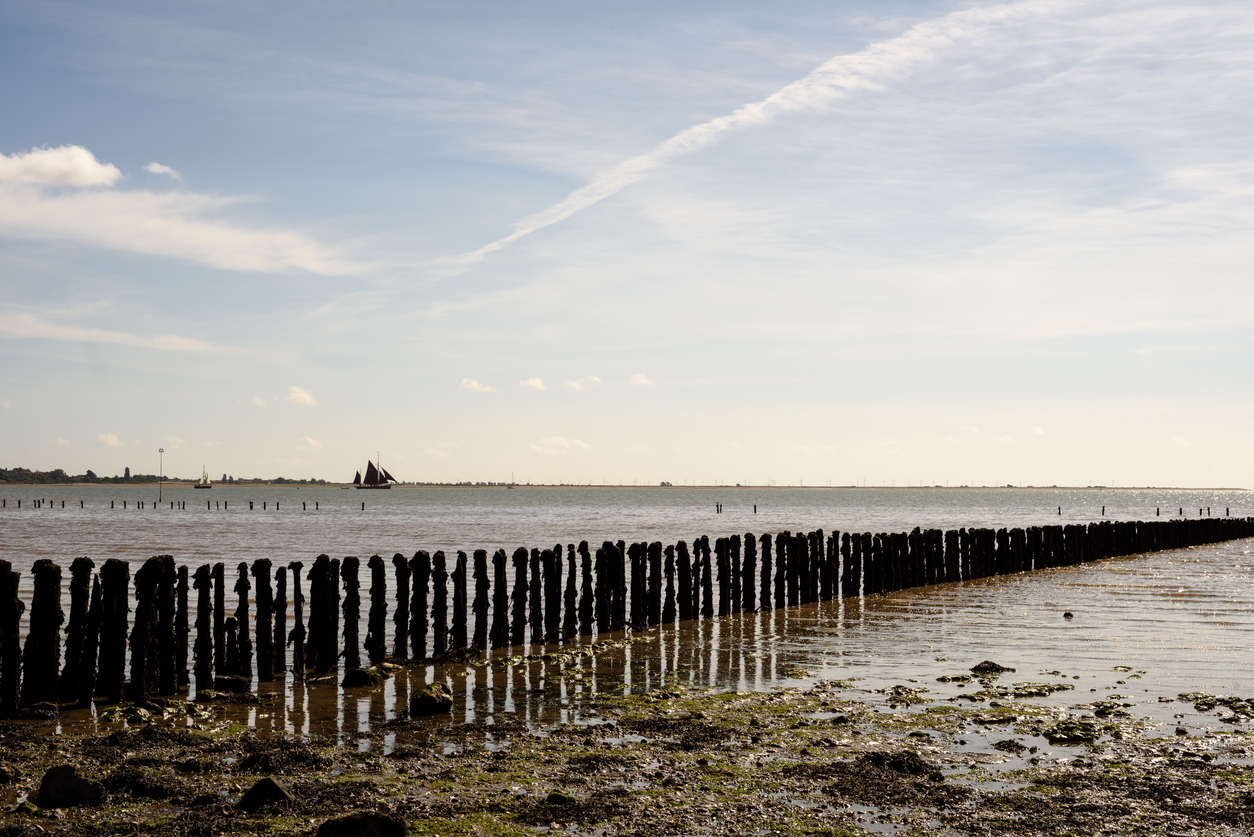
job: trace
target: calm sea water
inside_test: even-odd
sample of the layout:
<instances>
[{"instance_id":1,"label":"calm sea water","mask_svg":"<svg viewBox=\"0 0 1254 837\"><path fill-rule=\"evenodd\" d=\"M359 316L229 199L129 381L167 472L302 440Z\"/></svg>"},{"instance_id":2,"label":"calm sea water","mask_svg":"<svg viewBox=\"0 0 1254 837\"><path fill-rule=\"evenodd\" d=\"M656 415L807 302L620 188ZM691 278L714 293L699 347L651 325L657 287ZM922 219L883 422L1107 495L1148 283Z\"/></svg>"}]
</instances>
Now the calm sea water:
<instances>
[{"instance_id":1,"label":"calm sea water","mask_svg":"<svg viewBox=\"0 0 1254 837\"><path fill-rule=\"evenodd\" d=\"M798 681L797 665L816 677L851 679L868 696L881 686L915 680L939 699L959 694L959 686L938 684L935 676L957 673L986 658L1017 668L1016 680L1066 680L1077 688L1042 700L1065 705L1122 694L1150 706L1169 725L1179 705L1154 701L1197 689L1219 693L1253 693L1254 540L1228 543L1006 577L932 586L899 593L688 623L649 632L647 640L581 663L582 677L554 678L543 662L485 669L454 665L413 668L365 697L281 681L282 707L246 720L262 727L354 737L403 706L414 689L434 679L446 680L458 696L457 721L516 711L534 722L579 721L578 694L604 689L646 690L674 680L702 687L761 689ZM165 489L163 507L153 508L156 492L97 487L0 489L0 552L25 573L37 558L50 557L66 568L73 557L141 559L168 552L180 563L305 560L324 552L337 556L548 546L588 540L674 540L783 530L902 531L915 527L1022 526L1100 520L1127 520L1199 515L1254 515L1254 495L1246 491L1151 490L861 489L406 488L380 492L295 487ZM361 738L362 748L390 746L378 739ZM186 510L170 510L169 502L186 502Z\"/></svg>"}]
</instances>

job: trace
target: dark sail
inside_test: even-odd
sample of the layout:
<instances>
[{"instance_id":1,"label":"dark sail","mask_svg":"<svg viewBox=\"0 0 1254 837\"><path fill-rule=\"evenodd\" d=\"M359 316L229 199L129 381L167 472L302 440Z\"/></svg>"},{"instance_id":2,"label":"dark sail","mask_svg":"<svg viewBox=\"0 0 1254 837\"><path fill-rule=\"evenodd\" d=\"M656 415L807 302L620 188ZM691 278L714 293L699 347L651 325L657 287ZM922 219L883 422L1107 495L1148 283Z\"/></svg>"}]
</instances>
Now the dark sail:
<instances>
[{"instance_id":1,"label":"dark sail","mask_svg":"<svg viewBox=\"0 0 1254 837\"><path fill-rule=\"evenodd\" d=\"M379 475L373 463L368 460L367 468L363 484L369 486L377 485L380 481Z\"/></svg>"},{"instance_id":2,"label":"dark sail","mask_svg":"<svg viewBox=\"0 0 1254 837\"><path fill-rule=\"evenodd\" d=\"M394 482L400 482L397 480L380 465L379 469L383 478L383 479Z\"/></svg>"},{"instance_id":3,"label":"dark sail","mask_svg":"<svg viewBox=\"0 0 1254 837\"><path fill-rule=\"evenodd\" d=\"M353 481L353 485L360 485L362 482L361 474L358 470Z\"/></svg>"}]
</instances>

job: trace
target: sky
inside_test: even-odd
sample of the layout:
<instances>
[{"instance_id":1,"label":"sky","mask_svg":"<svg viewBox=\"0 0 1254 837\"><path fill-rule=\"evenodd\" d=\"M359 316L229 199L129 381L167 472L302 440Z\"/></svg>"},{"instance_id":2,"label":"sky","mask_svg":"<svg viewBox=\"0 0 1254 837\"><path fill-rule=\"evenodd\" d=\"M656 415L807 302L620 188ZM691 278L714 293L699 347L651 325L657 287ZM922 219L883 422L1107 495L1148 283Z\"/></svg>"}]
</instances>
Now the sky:
<instances>
[{"instance_id":1,"label":"sky","mask_svg":"<svg viewBox=\"0 0 1254 837\"><path fill-rule=\"evenodd\" d=\"M400 481L494 481L637 484L1254 486L1253 394L1254 6L1242 0L780 2L464 2L92 3L9 0L0 9L0 467L172 475L349 479L377 454Z\"/></svg>"}]
</instances>

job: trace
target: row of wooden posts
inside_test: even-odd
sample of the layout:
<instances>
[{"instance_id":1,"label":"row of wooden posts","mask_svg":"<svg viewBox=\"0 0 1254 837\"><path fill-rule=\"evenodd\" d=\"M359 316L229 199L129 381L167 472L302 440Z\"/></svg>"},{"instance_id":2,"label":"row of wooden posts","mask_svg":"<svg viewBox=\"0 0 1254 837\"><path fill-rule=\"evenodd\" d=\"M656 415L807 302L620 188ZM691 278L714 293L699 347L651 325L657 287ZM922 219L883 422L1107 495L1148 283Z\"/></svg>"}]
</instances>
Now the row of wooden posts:
<instances>
[{"instance_id":1,"label":"row of wooden posts","mask_svg":"<svg viewBox=\"0 0 1254 837\"><path fill-rule=\"evenodd\" d=\"M109 558L97 571L90 557L75 558L70 567L68 624L61 603L62 568L47 558L36 561L25 646L18 635L26 604L19 598L19 573L0 560L0 717L17 717L21 708L43 703L88 705L97 700L117 701L175 694L189 685L190 595L196 593L192 673L197 690L213 689L216 681L270 681L290 670L295 676L326 675L341 664L348 670L388 658L438 659L449 653L557 643L628 629L893 591L935 583L975 579L1254 536L1254 518L1099 523L1007 529L916 530L890 534L812 532L697 539L691 544L605 542L593 551L586 542L540 550L458 552L452 560L442 552L392 556L393 595L389 597L387 560L377 555L367 560L370 582L365 640L361 639L360 559L318 556L302 579L303 561L276 567L267 558L237 565L235 608L228 614L226 565L176 566L172 555L155 556L142 564L132 578L128 562Z\"/></svg>"},{"instance_id":2,"label":"row of wooden posts","mask_svg":"<svg viewBox=\"0 0 1254 837\"><path fill-rule=\"evenodd\" d=\"M151 501L130 501L124 500L122 508L127 510L132 502L135 510L152 509L157 509L162 503ZM48 508L56 508L55 501L49 501L45 499L33 499L29 508L37 509ZM208 511L217 508L224 510L229 510L229 501L220 501L206 500L206 507ZM186 500L171 500L168 508L183 510L187 508ZM261 510L268 510L271 501L263 501ZM0 499L0 508L7 508L7 499ZM275 511L281 510L279 501L273 501ZM247 501L249 510L254 510L254 501ZM116 501L110 500L110 509L116 508ZM307 510L307 501L302 501L302 510ZM315 501L315 510L320 510L320 501ZM65 509L65 501L60 500L60 509ZM18 498L16 508L21 508L22 500ZM80 509L85 508L84 500L80 500ZM365 503L361 502L361 509L365 511Z\"/></svg>"}]
</instances>

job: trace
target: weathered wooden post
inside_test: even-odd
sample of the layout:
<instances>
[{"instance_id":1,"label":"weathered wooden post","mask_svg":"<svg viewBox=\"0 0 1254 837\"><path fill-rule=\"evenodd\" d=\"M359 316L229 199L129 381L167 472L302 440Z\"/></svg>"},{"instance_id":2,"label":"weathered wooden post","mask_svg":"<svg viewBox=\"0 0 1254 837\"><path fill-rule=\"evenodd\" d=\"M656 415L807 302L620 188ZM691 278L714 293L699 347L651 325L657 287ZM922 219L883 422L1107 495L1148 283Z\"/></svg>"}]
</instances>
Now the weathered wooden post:
<instances>
[{"instance_id":1,"label":"weathered wooden post","mask_svg":"<svg viewBox=\"0 0 1254 837\"><path fill-rule=\"evenodd\" d=\"M438 658L448 653L448 604L447 600L448 590L448 574L446 562L446 554L442 551L437 551L433 557L433 574L432 578L433 600L433 656Z\"/></svg>"},{"instance_id":2,"label":"weathered wooden post","mask_svg":"<svg viewBox=\"0 0 1254 837\"><path fill-rule=\"evenodd\" d=\"M213 653L213 615L212 604L213 582L209 565L201 565L196 570L193 577L193 585L198 594L198 604L196 622L196 638L194 648L195 674L195 684L197 692L212 689L214 684Z\"/></svg>"},{"instance_id":3,"label":"weathered wooden post","mask_svg":"<svg viewBox=\"0 0 1254 837\"><path fill-rule=\"evenodd\" d=\"M563 608L562 635L566 639L574 638L578 633L578 608L577 559L576 548L574 544L567 544L566 584L564 593Z\"/></svg>"},{"instance_id":4,"label":"weathered wooden post","mask_svg":"<svg viewBox=\"0 0 1254 837\"><path fill-rule=\"evenodd\" d=\"M861 574L860 553L855 557L852 533L844 532L841 537L841 558L842 562L841 585L841 596L845 598L858 597L861 591Z\"/></svg>"},{"instance_id":5,"label":"weathered wooden post","mask_svg":"<svg viewBox=\"0 0 1254 837\"><path fill-rule=\"evenodd\" d=\"M354 556L347 556L341 561L340 570L344 592L342 609L344 618L344 667L346 671L361 668L360 635L360 560Z\"/></svg>"},{"instance_id":6,"label":"weathered wooden post","mask_svg":"<svg viewBox=\"0 0 1254 837\"><path fill-rule=\"evenodd\" d=\"M225 603L225 565L221 561L212 565L212 575L214 583L213 627L214 643L214 668L215 676L221 676L227 674L226 664ZM106 601L108 600L108 586L106 585L105 593Z\"/></svg>"},{"instance_id":7,"label":"weathered wooden post","mask_svg":"<svg viewBox=\"0 0 1254 837\"><path fill-rule=\"evenodd\" d=\"M532 548L529 553L530 567L530 585L528 589L529 631L530 644L543 644L543 578L541 562L541 552L536 548Z\"/></svg>"},{"instance_id":8,"label":"weathered wooden post","mask_svg":"<svg viewBox=\"0 0 1254 837\"><path fill-rule=\"evenodd\" d=\"M708 536L702 536L697 542L700 556L701 576L701 614L703 618L711 618L715 615L716 609L714 598L714 579L713 574L715 566L711 556Z\"/></svg>"},{"instance_id":9,"label":"weathered wooden post","mask_svg":"<svg viewBox=\"0 0 1254 837\"><path fill-rule=\"evenodd\" d=\"M838 552L839 538L838 533L833 533L824 537L820 535L819 551L818 586L818 601L828 601L834 598L834 589L839 583L839 567Z\"/></svg>"},{"instance_id":10,"label":"weathered wooden post","mask_svg":"<svg viewBox=\"0 0 1254 837\"><path fill-rule=\"evenodd\" d=\"M791 533L785 531L776 534L774 540L775 565L774 582L774 608L783 608L787 606L787 586L790 574L790 568L789 542L791 538Z\"/></svg>"},{"instance_id":11,"label":"weathered wooden post","mask_svg":"<svg viewBox=\"0 0 1254 837\"><path fill-rule=\"evenodd\" d=\"M102 601L102 590L99 575L93 579L90 604L87 617L77 696L77 706L82 709L92 706L96 694L97 672L97 664L103 608ZM0 586L0 595L3 595L2 586ZM0 640L0 649L4 641Z\"/></svg>"},{"instance_id":12,"label":"weathered wooden post","mask_svg":"<svg viewBox=\"0 0 1254 837\"><path fill-rule=\"evenodd\" d=\"M626 558L626 546L624 541L620 540L611 545L612 549L612 569L614 581L613 587L612 630L621 630L625 627L627 619L627 584L626 573L627 569Z\"/></svg>"},{"instance_id":13,"label":"weathered wooden post","mask_svg":"<svg viewBox=\"0 0 1254 837\"><path fill-rule=\"evenodd\" d=\"M560 640L561 596L561 548L559 544L553 549L543 551L540 556L540 563L543 569L544 614L543 637L545 642L556 642Z\"/></svg>"},{"instance_id":14,"label":"weathered wooden post","mask_svg":"<svg viewBox=\"0 0 1254 837\"><path fill-rule=\"evenodd\" d=\"M135 589L136 607L133 627L130 636L130 677L128 698L136 702L144 701L154 690L155 639L157 590L162 570L160 557L153 557L145 561L135 575ZM30 650L28 641L27 655Z\"/></svg>"},{"instance_id":15,"label":"weathered wooden post","mask_svg":"<svg viewBox=\"0 0 1254 837\"><path fill-rule=\"evenodd\" d=\"M682 622L694 618L694 599L695 593L693 581L693 568L686 541L681 540L676 544L677 558L678 584L678 617Z\"/></svg>"},{"instance_id":16,"label":"weathered wooden post","mask_svg":"<svg viewBox=\"0 0 1254 837\"><path fill-rule=\"evenodd\" d=\"M305 599L302 589L300 573L303 566L302 562L289 562L289 568L292 574L293 626L287 637L287 643L293 645L293 672L298 680L303 680L307 670L306 666L305 651L306 631L304 623L304 605Z\"/></svg>"},{"instance_id":17,"label":"weathered wooden post","mask_svg":"<svg viewBox=\"0 0 1254 837\"><path fill-rule=\"evenodd\" d=\"M250 681L252 677L252 658L253 654L249 626L249 596L251 589L248 564L241 562L237 569L237 578L234 589L238 597L237 607L234 613L237 631L238 659L238 668L232 672Z\"/></svg>"},{"instance_id":18,"label":"weathered wooden post","mask_svg":"<svg viewBox=\"0 0 1254 837\"><path fill-rule=\"evenodd\" d=\"M756 582L758 570L757 563L757 539L750 533L745 533L743 542L744 546L744 561L741 574L742 578L741 593L741 609L746 612L752 612L756 610Z\"/></svg>"},{"instance_id":19,"label":"weathered wooden post","mask_svg":"<svg viewBox=\"0 0 1254 837\"><path fill-rule=\"evenodd\" d=\"M758 610L771 610L772 602L773 560L772 555L772 536L768 534L763 534L758 538L761 552L761 561Z\"/></svg>"},{"instance_id":20,"label":"weathered wooden post","mask_svg":"<svg viewBox=\"0 0 1254 837\"><path fill-rule=\"evenodd\" d=\"M383 559L378 555L373 555L368 561L368 566L371 572L370 605L365 648L371 665L377 665L383 662L386 657L386 629L387 607L386 568ZM442 552L437 555L442 561Z\"/></svg>"},{"instance_id":21,"label":"weathered wooden post","mask_svg":"<svg viewBox=\"0 0 1254 837\"><path fill-rule=\"evenodd\" d=\"M66 702L77 699L83 665L83 654L92 575L95 563L88 557L78 557L71 563L70 598L70 616L66 627L65 648L65 658L59 681L59 701ZM94 656L90 663L94 669L95 661Z\"/></svg>"},{"instance_id":22,"label":"weathered wooden post","mask_svg":"<svg viewBox=\"0 0 1254 837\"><path fill-rule=\"evenodd\" d=\"M239 647L237 639L237 624L234 616L228 616L224 622L224 628L226 632L227 651L226 664L228 675L233 676L239 676L240 667L239 652Z\"/></svg>"},{"instance_id":23,"label":"weathered wooden post","mask_svg":"<svg viewBox=\"0 0 1254 837\"><path fill-rule=\"evenodd\" d=\"M504 648L510 646L509 597L507 567L508 557L503 549L498 549L493 555L492 624L490 641L493 648Z\"/></svg>"},{"instance_id":24,"label":"weathered wooden post","mask_svg":"<svg viewBox=\"0 0 1254 837\"><path fill-rule=\"evenodd\" d=\"M741 542L739 534L733 534L727 540L727 551L729 580L728 589L730 598L727 610L732 613L741 612L743 603L742 596L743 568Z\"/></svg>"},{"instance_id":25,"label":"weathered wooden post","mask_svg":"<svg viewBox=\"0 0 1254 837\"><path fill-rule=\"evenodd\" d=\"M595 590L593 582L593 573L592 558L587 541L583 540L578 546L577 550L580 557L581 577L581 589L579 607L579 632L581 636L590 636L595 630Z\"/></svg>"},{"instance_id":26,"label":"weathered wooden post","mask_svg":"<svg viewBox=\"0 0 1254 837\"><path fill-rule=\"evenodd\" d=\"M596 629L598 634L606 633L609 629L610 617L609 595L610 591L607 577L608 569L608 559L604 547L596 549L595 558L595 599Z\"/></svg>"},{"instance_id":27,"label":"weathered wooden post","mask_svg":"<svg viewBox=\"0 0 1254 837\"><path fill-rule=\"evenodd\" d=\"M729 571L728 544L726 538L716 538L714 545L714 566L716 575L718 591L718 600L715 611L719 617L724 616L728 614L730 593L729 586Z\"/></svg>"},{"instance_id":28,"label":"weathered wooden post","mask_svg":"<svg viewBox=\"0 0 1254 837\"><path fill-rule=\"evenodd\" d=\"M467 554L459 549L452 574L453 603L452 610L452 628L450 638L450 645L452 649L458 650L465 649L467 645L467 612L468 594L467 571Z\"/></svg>"},{"instance_id":29,"label":"weathered wooden post","mask_svg":"<svg viewBox=\"0 0 1254 837\"><path fill-rule=\"evenodd\" d=\"M473 607L474 619L473 646L480 651L486 651L488 647L488 626L489 600L491 589L491 584L488 575L487 554L485 549L474 550L473 556L474 562L473 577L475 584L475 595Z\"/></svg>"},{"instance_id":30,"label":"weathered wooden post","mask_svg":"<svg viewBox=\"0 0 1254 837\"><path fill-rule=\"evenodd\" d=\"M273 667L274 660L272 627L273 617L273 595L271 583L271 563L269 559L263 558L254 560L249 570L254 581L256 607L255 626L257 667L256 668L258 682L268 682L274 680Z\"/></svg>"},{"instance_id":31,"label":"weathered wooden post","mask_svg":"<svg viewBox=\"0 0 1254 837\"><path fill-rule=\"evenodd\" d=\"M432 570L431 557L426 551L418 550L410 561L412 573L411 628L412 657L419 660L426 659L426 647L428 631L428 594Z\"/></svg>"},{"instance_id":32,"label":"weathered wooden post","mask_svg":"<svg viewBox=\"0 0 1254 837\"><path fill-rule=\"evenodd\" d=\"M110 558L105 561L100 572L102 591L102 608L100 650L98 669L98 692L117 703L123 699L129 607L130 569L125 561Z\"/></svg>"},{"instance_id":33,"label":"weathered wooden post","mask_svg":"<svg viewBox=\"0 0 1254 837\"><path fill-rule=\"evenodd\" d=\"M287 667L286 657L287 623L287 567L279 567L275 572L274 619L272 638L273 658L273 671L278 674L285 674Z\"/></svg>"},{"instance_id":34,"label":"weathered wooden post","mask_svg":"<svg viewBox=\"0 0 1254 837\"><path fill-rule=\"evenodd\" d=\"M630 584L631 592L629 605L630 609L630 616L629 620L632 625L639 625L643 623L642 608L644 595L641 589L641 578L642 574L640 570L641 544L633 543L627 546L627 557L630 568Z\"/></svg>"},{"instance_id":35,"label":"weathered wooden post","mask_svg":"<svg viewBox=\"0 0 1254 837\"><path fill-rule=\"evenodd\" d=\"M663 624L669 625L674 623L676 615L675 566L675 549L673 545L666 545L664 555L664 566L663 571L665 579L665 589L661 620Z\"/></svg>"},{"instance_id":36,"label":"weathered wooden post","mask_svg":"<svg viewBox=\"0 0 1254 837\"><path fill-rule=\"evenodd\" d=\"M177 650L177 639L175 619L176 603L176 584L177 572L172 555L158 556L160 570L154 607L154 644L155 664L151 669L152 681L159 695L172 695L178 693Z\"/></svg>"},{"instance_id":37,"label":"weathered wooden post","mask_svg":"<svg viewBox=\"0 0 1254 837\"><path fill-rule=\"evenodd\" d=\"M647 601L646 616L648 625L653 626L660 624L662 617L662 598L663 590L662 567L662 545L659 541L647 544L647 552L646 556L648 567Z\"/></svg>"},{"instance_id":38,"label":"weathered wooden post","mask_svg":"<svg viewBox=\"0 0 1254 837\"><path fill-rule=\"evenodd\" d=\"M326 597L325 610L330 618L330 627L322 634L323 649L322 653L328 664L328 671L334 670L338 666L339 648L341 607L340 588L340 575L341 571L339 559L330 559L324 596Z\"/></svg>"},{"instance_id":39,"label":"weathered wooden post","mask_svg":"<svg viewBox=\"0 0 1254 837\"><path fill-rule=\"evenodd\" d=\"M20 574L12 570L11 562L0 560L0 718L7 719L19 717L21 661L20 621L26 605L19 598Z\"/></svg>"},{"instance_id":40,"label":"weathered wooden post","mask_svg":"<svg viewBox=\"0 0 1254 837\"><path fill-rule=\"evenodd\" d=\"M189 619L189 568L184 565L177 568L175 627L176 652L175 667L178 688L183 689L191 685L188 667L190 630Z\"/></svg>"},{"instance_id":41,"label":"weathered wooden post","mask_svg":"<svg viewBox=\"0 0 1254 837\"><path fill-rule=\"evenodd\" d=\"M407 559L401 553L395 553L392 559L397 588L396 605L393 615L394 634L393 655L402 659L408 657L410 644L409 639L411 587L411 571Z\"/></svg>"},{"instance_id":42,"label":"weathered wooden post","mask_svg":"<svg viewBox=\"0 0 1254 837\"><path fill-rule=\"evenodd\" d=\"M307 669L312 669L318 675L329 673L330 666L324 666L321 658L325 645L324 637L329 627L326 611L327 598L326 587L333 582L329 577L330 567L329 555L321 554L316 558L307 575L309 590L309 616L306 637L305 661Z\"/></svg>"}]
</instances>

